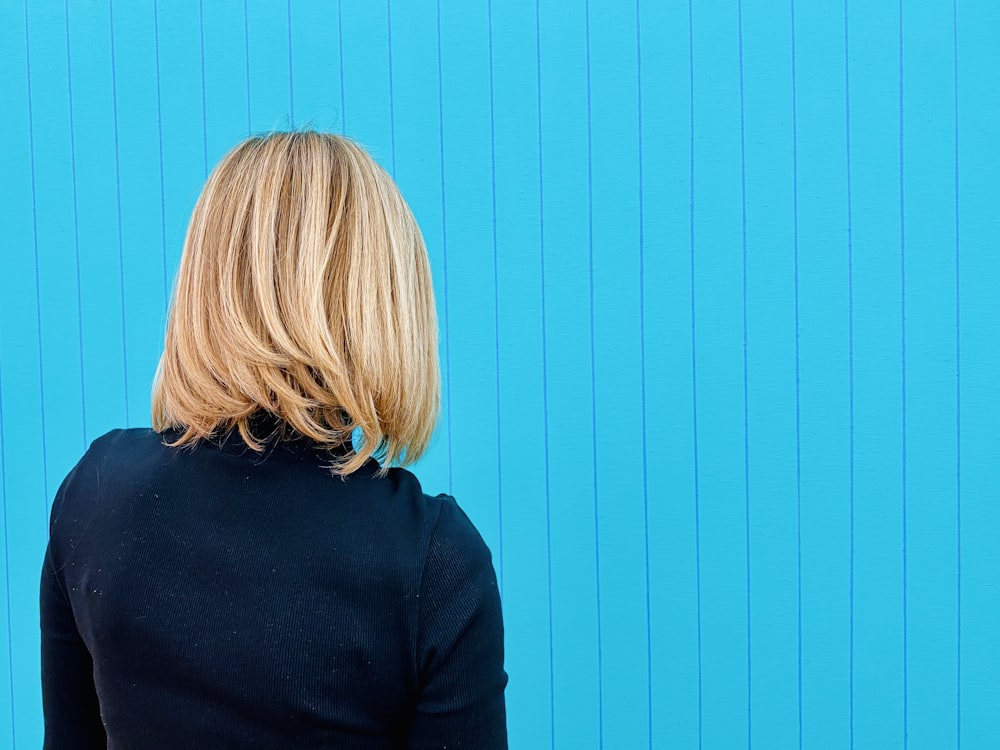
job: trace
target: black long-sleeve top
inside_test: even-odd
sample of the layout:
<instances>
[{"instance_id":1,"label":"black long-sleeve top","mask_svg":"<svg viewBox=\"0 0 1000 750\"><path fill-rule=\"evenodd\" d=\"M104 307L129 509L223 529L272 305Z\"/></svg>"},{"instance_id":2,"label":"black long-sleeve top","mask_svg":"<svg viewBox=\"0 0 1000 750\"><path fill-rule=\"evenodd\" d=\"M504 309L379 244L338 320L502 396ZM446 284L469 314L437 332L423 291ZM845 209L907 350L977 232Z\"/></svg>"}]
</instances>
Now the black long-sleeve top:
<instances>
[{"instance_id":1,"label":"black long-sleeve top","mask_svg":"<svg viewBox=\"0 0 1000 750\"><path fill-rule=\"evenodd\" d=\"M374 461L343 480L328 471L329 457L306 440L270 441L261 455L246 448L237 435L189 448L167 448L164 436L145 429L117 430L98 439L63 483L54 501L41 585L42 671L46 749L283 748L421 749L506 748L502 618L491 554L473 525L450 496L427 497L412 474L397 468L378 478Z\"/></svg>"}]
</instances>

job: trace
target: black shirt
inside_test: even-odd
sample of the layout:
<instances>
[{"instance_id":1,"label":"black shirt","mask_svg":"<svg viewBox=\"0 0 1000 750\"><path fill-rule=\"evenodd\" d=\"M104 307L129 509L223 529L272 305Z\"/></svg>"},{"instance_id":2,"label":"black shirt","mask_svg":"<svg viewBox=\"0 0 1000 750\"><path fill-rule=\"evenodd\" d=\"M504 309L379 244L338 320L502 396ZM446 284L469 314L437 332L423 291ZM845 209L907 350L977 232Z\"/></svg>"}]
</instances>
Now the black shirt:
<instances>
[{"instance_id":1,"label":"black shirt","mask_svg":"<svg viewBox=\"0 0 1000 750\"><path fill-rule=\"evenodd\" d=\"M237 435L189 448L167 448L163 436L147 429L117 430L98 439L62 484L54 501L41 587L42 674L46 749L243 748L506 748L502 618L491 554L473 525L451 496L426 497L412 473L396 468L379 478L374 460L345 479L328 470L330 456L304 440L272 440L261 455L246 448Z\"/></svg>"}]
</instances>

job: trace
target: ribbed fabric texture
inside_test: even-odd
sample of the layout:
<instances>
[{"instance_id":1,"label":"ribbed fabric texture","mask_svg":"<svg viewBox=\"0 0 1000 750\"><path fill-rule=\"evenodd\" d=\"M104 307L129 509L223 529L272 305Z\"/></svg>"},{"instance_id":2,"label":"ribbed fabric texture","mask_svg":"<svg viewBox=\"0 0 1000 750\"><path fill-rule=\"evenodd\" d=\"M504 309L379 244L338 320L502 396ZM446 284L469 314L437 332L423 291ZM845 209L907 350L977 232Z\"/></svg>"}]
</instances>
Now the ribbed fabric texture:
<instances>
[{"instance_id":1,"label":"ribbed fabric texture","mask_svg":"<svg viewBox=\"0 0 1000 750\"><path fill-rule=\"evenodd\" d=\"M329 456L307 441L270 441L262 455L248 450L236 436L183 449L165 447L164 437L149 430L118 430L99 438L65 480L55 498L41 588L42 670L47 750L202 748L477 748L506 748L502 615L490 553L474 526L450 496L424 496L414 475L399 468L379 478L375 461L343 480L328 471Z\"/></svg>"}]
</instances>

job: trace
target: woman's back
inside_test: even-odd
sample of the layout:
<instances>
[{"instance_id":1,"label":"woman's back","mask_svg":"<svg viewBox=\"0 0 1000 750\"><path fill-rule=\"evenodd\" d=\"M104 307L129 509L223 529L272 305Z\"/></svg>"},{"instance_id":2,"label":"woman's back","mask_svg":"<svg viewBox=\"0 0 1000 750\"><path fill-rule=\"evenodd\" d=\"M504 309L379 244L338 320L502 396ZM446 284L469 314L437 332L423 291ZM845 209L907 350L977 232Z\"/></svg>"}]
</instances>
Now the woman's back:
<instances>
[{"instance_id":1,"label":"woman's back","mask_svg":"<svg viewBox=\"0 0 1000 750\"><path fill-rule=\"evenodd\" d=\"M482 539L451 497L426 497L413 475L397 466L418 460L430 443L441 402L436 316L428 255L415 218L391 178L360 145L339 135L299 131L253 136L234 147L213 170L194 208L178 270L162 355L152 391L152 430L115 431L97 440L55 497L41 592L43 694L47 750L103 748L506 748L502 620L494 570Z\"/></svg>"},{"instance_id":2,"label":"woman's back","mask_svg":"<svg viewBox=\"0 0 1000 750\"><path fill-rule=\"evenodd\" d=\"M42 589L43 667L47 748L123 747L286 748L506 747L502 619L490 552L469 520L449 496L427 497L411 473L395 468L380 476L375 460L345 478L329 471L331 454L307 439L269 440L260 454L249 449L238 434L177 449L163 443L174 435L137 429L112 432L96 441L64 483L55 500Z\"/></svg>"}]
</instances>

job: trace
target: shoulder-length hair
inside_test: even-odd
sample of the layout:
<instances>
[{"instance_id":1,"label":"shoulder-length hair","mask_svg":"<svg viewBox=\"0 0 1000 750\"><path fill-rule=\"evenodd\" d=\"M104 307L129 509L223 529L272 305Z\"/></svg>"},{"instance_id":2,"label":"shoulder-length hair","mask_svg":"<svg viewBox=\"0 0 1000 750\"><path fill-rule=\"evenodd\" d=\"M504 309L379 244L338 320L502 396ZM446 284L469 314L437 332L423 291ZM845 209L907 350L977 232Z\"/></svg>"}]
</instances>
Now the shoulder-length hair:
<instances>
[{"instance_id":1,"label":"shoulder-length hair","mask_svg":"<svg viewBox=\"0 0 1000 750\"><path fill-rule=\"evenodd\" d=\"M174 291L165 342L152 393L153 426L159 433L169 428L182 432L170 445L184 445L237 429L247 446L260 452L263 436L253 435L250 420L263 414L278 418L284 427L338 453L332 469L344 476L374 457L387 465L412 463L426 450L438 415L440 392L435 305L426 249L416 221L392 179L363 148L345 137L308 131L252 136L226 155L211 174L193 210ZM359 443L352 450L352 433L360 429Z\"/></svg>"}]
</instances>

